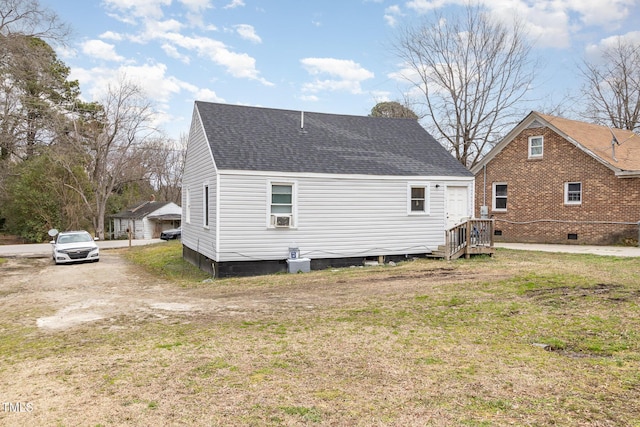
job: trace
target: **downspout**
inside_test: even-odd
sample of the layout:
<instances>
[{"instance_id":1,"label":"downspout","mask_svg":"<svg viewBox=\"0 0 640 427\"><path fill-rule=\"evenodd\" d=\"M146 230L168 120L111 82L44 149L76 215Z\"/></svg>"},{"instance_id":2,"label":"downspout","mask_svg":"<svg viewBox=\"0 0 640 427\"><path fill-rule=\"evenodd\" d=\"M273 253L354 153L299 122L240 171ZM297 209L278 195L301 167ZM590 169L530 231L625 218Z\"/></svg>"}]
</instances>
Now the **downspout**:
<instances>
[{"instance_id":1,"label":"downspout","mask_svg":"<svg viewBox=\"0 0 640 427\"><path fill-rule=\"evenodd\" d=\"M487 206L486 203L486 162L483 166L483 206Z\"/></svg>"}]
</instances>

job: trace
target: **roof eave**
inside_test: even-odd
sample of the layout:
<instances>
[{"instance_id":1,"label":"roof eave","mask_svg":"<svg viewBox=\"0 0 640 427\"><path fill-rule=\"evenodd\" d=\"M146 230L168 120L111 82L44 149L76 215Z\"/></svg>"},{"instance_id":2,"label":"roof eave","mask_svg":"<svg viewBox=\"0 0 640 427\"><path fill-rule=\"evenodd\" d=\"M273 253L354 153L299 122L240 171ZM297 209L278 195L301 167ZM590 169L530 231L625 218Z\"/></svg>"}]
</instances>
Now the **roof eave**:
<instances>
[{"instance_id":1,"label":"roof eave","mask_svg":"<svg viewBox=\"0 0 640 427\"><path fill-rule=\"evenodd\" d=\"M615 176L619 177L620 178L640 178L640 171L636 170L619 170L619 169L615 171Z\"/></svg>"},{"instance_id":2,"label":"roof eave","mask_svg":"<svg viewBox=\"0 0 640 427\"><path fill-rule=\"evenodd\" d=\"M483 167L505 148L518 134L532 122L536 119L543 120L535 111L532 111L524 118L501 140L484 156L470 170L474 176L481 171Z\"/></svg>"}]
</instances>

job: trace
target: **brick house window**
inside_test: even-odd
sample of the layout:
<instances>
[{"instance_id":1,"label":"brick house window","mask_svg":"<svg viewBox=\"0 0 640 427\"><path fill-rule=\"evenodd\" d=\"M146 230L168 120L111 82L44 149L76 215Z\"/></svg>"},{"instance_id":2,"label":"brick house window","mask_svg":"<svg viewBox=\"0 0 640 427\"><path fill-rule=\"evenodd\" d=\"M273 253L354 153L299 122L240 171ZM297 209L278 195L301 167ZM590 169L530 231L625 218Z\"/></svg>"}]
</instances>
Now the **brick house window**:
<instances>
[{"instance_id":1,"label":"brick house window","mask_svg":"<svg viewBox=\"0 0 640 427\"><path fill-rule=\"evenodd\" d=\"M536 136L534 137L529 137L528 142L528 152L529 158L541 158L543 155L543 136Z\"/></svg>"},{"instance_id":2,"label":"brick house window","mask_svg":"<svg viewBox=\"0 0 640 427\"><path fill-rule=\"evenodd\" d=\"M577 205L581 204L582 200L582 184L579 182L566 182L565 185L564 195L565 195L564 199L564 203L570 205Z\"/></svg>"},{"instance_id":3,"label":"brick house window","mask_svg":"<svg viewBox=\"0 0 640 427\"><path fill-rule=\"evenodd\" d=\"M492 211L507 211L507 183L493 183L493 196Z\"/></svg>"}]
</instances>

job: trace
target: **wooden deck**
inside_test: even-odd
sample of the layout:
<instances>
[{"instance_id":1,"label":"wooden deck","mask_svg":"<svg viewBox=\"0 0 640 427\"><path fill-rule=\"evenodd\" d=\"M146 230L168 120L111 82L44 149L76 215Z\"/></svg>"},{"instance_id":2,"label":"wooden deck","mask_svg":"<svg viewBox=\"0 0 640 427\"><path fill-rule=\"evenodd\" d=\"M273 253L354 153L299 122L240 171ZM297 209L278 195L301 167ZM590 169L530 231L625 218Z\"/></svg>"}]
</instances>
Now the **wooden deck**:
<instances>
[{"instance_id":1,"label":"wooden deck","mask_svg":"<svg viewBox=\"0 0 640 427\"><path fill-rule=\"evenodd\" d=\"M493 242L494 221L487 219L470 219L465 222L445 231L445 244L438 247L429 257L451 260L456 259L462 256L469 258L473 255L480 255L487 254L491 256L495 253L494 240Z\"/></svg>"}]
</instances>

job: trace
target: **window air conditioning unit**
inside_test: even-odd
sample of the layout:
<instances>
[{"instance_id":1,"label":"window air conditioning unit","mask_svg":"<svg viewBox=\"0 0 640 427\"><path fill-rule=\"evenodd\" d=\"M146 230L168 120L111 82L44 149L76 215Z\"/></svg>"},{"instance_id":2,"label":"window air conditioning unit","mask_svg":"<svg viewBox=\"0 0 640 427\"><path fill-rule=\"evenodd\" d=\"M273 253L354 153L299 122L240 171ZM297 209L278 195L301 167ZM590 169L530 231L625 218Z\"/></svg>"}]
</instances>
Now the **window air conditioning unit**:
<instances>
[{"instance_id":1,"label":"window air conditioning unit","mask_svg":"<svg viewBox=\"0 0 640 427\"><path fill-rule=\"evenodd\" d=\"M271 218L272 225L276 227L286 228L291 226L291 216L289 215L272 215Z\"/></svg>"}]
</instances>

